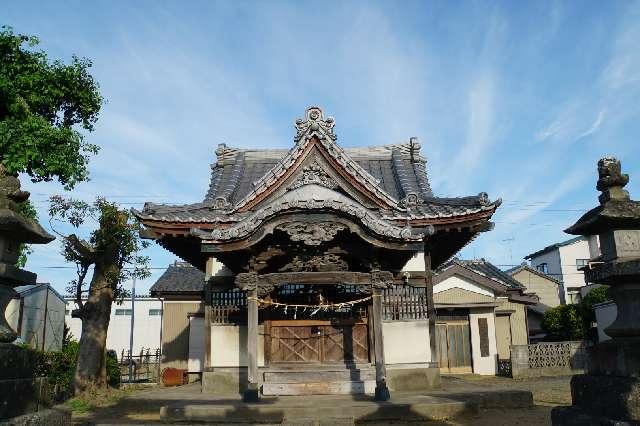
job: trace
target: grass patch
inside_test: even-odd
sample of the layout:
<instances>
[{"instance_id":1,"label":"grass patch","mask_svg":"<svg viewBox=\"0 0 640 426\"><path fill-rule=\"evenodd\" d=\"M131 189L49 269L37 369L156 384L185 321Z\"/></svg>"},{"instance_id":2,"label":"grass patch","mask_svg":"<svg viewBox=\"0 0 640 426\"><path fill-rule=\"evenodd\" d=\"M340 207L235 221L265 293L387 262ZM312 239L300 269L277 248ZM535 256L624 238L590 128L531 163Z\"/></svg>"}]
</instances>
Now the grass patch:
<instances>
[{"instance_id":1,"label":"grass patch","mask_svg":"<svg viewBox=\"0 0 640 426\"><path fill-rule=\"evenodd\" d=\"M88 412L92 409L92 405L83 398L73 398L68 400L65 404L70 408L72 412L79 413L84 413Z\"/></svg>"}]
</instances>

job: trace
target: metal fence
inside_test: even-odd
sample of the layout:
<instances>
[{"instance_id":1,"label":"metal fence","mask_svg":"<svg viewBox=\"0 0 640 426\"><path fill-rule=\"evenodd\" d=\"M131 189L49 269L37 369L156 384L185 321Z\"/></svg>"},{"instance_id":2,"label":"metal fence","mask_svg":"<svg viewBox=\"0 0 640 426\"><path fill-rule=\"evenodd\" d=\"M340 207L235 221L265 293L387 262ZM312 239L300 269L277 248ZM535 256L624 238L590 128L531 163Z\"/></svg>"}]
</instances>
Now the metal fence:
<instances>
[{"instance_id":1,"label":"metal fence","mask_svg":"<svg viewBox=\"0 0 640 426\"><path fill-rule=\"evenodd\" d=\"M119 362L121 378L121 383L159 383L161 354L160 349L143 348L139 353L132 356L129 351L122 351L119 358ZM131 378L129 369L130 361L132 361L132 365Z\"/></svg>"}]
</instances>

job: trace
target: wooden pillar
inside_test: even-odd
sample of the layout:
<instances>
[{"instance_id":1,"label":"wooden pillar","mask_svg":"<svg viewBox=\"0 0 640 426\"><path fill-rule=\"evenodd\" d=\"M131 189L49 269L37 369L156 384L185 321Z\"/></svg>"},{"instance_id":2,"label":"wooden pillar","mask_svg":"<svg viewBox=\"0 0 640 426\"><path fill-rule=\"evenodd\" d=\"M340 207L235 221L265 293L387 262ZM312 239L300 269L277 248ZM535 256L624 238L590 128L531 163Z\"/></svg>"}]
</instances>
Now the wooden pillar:
<instances>
[{"instance_id":1,"label":"wooden pillar","mask_svg":"<svg viewBox=\"0 0 640 426\"><path fill-rule=\"evenodd\" d=\"M384 347L382 329L382 292L380 288L372 287L372 316L374 332L374 347L376 374L376 378L375 401L387 401L391 397L386 382L386 368L384 354Z\"/></svg>"},{"instance_id":2,"label":"wooden pillar","mask_svg":"<svg viewBox=\"0 0 640 426\"><path fill-rule=\"evenodd\" d=\"M425 240L424 262L425 266L425 285L427 304L427 309L429 337L429 344L432 363L439 361L438 347L436 341L436 313L434 304L433 285L433 273L431 259L431 253L429 245Z\"/></svg>"},{"instance_id":3,"label":"wooden pillar","mask_svg":"<svg viewBox=\"0 0 640 426\"><path fill-rule=\"evenodd\" d=\"M257 358L258 354L257 348L258 344L258 303L257 298L258 294L257 286L247 291L247 348L248 370L248 381L247 388L243 395L243 401L248 402L255 402L259 401L259 383L258 362Z\"/></svg>"}]
</instances>

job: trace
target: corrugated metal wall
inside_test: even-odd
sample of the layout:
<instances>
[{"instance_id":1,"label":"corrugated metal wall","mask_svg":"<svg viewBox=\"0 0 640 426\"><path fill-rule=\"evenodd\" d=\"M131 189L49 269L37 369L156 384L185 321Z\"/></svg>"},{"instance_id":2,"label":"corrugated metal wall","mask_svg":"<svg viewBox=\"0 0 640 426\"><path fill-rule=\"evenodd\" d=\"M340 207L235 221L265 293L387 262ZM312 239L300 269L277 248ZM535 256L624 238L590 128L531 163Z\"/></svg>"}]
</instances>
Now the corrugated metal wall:
<instances>
[{"instance_id":1,"label":"corrugated metal wall","mask_svg":"<svg viewBox=\"0 0 640 426\"><path fill-rule=\"evenodd\" d=\"M200 302L177 302L165 301L163 309L162 352L162 368L169 367L187 369L189 349L189 320L188 315L192 313L203 312L203 304Z\"/></svg>"}]
</instances>

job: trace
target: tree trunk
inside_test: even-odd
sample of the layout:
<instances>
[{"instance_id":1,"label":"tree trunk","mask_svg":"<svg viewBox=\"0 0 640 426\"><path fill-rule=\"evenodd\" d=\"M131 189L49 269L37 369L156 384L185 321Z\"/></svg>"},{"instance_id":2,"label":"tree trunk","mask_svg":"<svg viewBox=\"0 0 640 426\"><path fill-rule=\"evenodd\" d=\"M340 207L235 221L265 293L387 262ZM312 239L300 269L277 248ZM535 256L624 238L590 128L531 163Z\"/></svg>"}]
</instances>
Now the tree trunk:
<instances>
[{"instance_id":1,"label":"tree trunk","mask_svg":"<svg viewBox=\"0 0 640 426\"><path fill-rule=\"evenodd\" d=\"M106 340L114 294L111 281L106 278L119 271L115 262L96 262L88 298L81 312L82 332L79 344L79 350L74 382L75 393L77 395L93 388L107 386L106 373Z\"/></svg>"}]
</instances>

